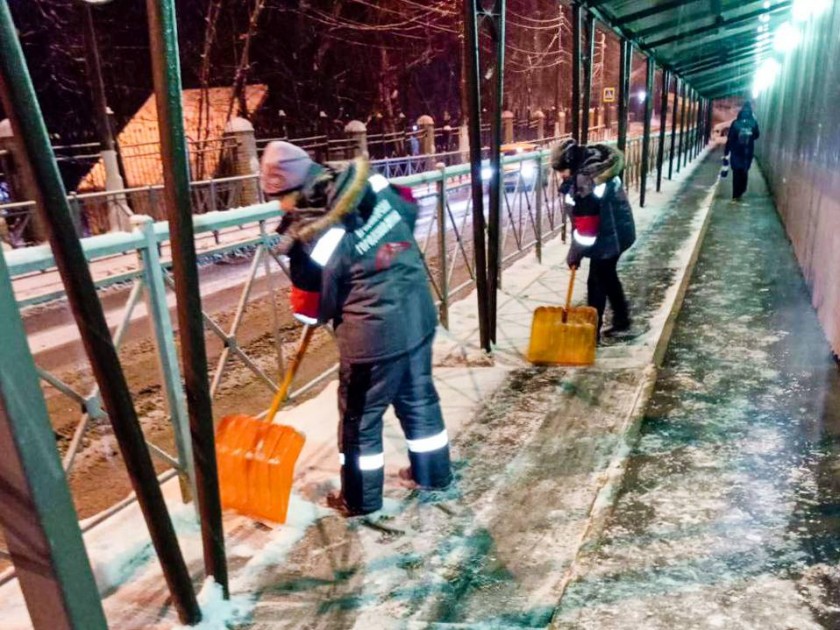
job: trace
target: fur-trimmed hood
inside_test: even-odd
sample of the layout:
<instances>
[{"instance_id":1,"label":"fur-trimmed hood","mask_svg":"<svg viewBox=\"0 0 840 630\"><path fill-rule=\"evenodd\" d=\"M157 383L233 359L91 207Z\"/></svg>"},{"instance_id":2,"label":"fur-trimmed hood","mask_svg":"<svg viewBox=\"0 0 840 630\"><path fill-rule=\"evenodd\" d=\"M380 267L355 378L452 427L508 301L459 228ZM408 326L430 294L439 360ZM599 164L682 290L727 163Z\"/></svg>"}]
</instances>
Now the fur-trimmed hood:
<instances>
[{"instance_id":1,"label":"fur-trimmed hood","mask_svg":"<svg viewBox=\"0 0 840 630\"><path fill-rule=\"evenodd\" d=\"M278 248L281 252L289 249L294 241L305 243L312 242L331 227L337 224L358 207L366 192L370 167L367 157L358 157L352 161L342 170L338 171L329 167L314 164L303 188L296 193L295 209L285 213L276 231L283 237Z\"/></svg>"},{"instance_id":2,"label":"fur-trimmed hood","mask_svg":"<svg viewBox=\"0 0 840 630\"><path fill-rule=\"evenodd\" d=\"M584 176L591 179L596 186L606 182L621 174L625 165L624 154L616 148L603 144L594 144L585 146L583 160L575 174Z\"/></svg>"}]
</instances>

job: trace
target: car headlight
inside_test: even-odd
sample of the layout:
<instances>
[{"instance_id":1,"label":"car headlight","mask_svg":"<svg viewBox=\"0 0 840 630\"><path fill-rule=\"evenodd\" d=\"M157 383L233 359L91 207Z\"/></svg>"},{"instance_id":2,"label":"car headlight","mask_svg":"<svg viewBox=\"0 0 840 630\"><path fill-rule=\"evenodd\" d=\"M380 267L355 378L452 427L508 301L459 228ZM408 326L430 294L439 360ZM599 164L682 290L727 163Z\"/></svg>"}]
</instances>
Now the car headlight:
<instances>
[{"instance_id":1,"label":"car headlight","mask_svg":"<svg viewBox=\"0 0 840 630\"><path fill-rule=\"evenodd\" d=\"M530 178L534 176L536 169L534 162L523 162L521 165L521 169L520 171L522 176L526 178Z\"/></svg>"}]
</instances>

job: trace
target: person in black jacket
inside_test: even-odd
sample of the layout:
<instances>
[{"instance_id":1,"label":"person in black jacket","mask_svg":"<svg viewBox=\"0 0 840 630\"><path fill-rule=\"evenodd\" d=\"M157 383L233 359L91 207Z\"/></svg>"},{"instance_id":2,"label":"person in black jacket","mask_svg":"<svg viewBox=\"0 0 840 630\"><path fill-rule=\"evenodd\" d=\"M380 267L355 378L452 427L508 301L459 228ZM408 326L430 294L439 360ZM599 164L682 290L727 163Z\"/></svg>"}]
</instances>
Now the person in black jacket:
<instances>
[{"instance_id":1,"label":"person in black jacket","mask_svg":"<svg viewBox=\"0 0 840 630\"><path fill-rule=\"evenodd\" d=\"M413 233L418 209L409 190L395 187L380 175L370 175L367 159L358 158L341 172L313 163L302 150L285 142L269 143L262 160L262 184L267 195L280 198L286 214L278 230L282 236L281 247L288 251L293 284L292 305L297 318L310 325L332 323L340 352L339 391L340 428L339 433L342 490L332 503L351 515L371 513L381 508L384 478L383 415L389 405L393 405L407 440L410 469L402 473L421 488L445 488L452 479L448 438L432 376L432 345L438 317L422 258Z\"/></svg>"},{"instance_id":2,"label":"person in black jacket","mask_svg":"<svg viewBox=\"0 0 840 630\"><path fill-rule=\"evenodd\" d=\"M733 201L739 201L748 188L748 175L754 156L755 141L760 138L760 130L752 111L751 104L747 101L740 111L737 118L730 127L725 148L724 167L731 166L733 181Z\"/></svg>"},{"instance_id":3,"label":"person in black jacket","mask_svg":"<svg viewBox=\"0 0 840 630\"><path fill-rule=\"evenodd\" d=\"M599 316L598 326L599 338L607 301L609 301L613 314L612 327L604 331L606 337L621 335L629 331L632 323L625 294L617 272L617 265L621 255L634 244L636 236L633 214L619 175L624 167L624 158L621 152L606 145L597 144L580 147L573 139L565 139L552 149L551 164L563 179L561 190L565 205L571 206L572 228L572 240L566 261L570 267L578 267L585 256L591 260L588 281L588 304L596 308Z\"/></svg>"}]
</instances>

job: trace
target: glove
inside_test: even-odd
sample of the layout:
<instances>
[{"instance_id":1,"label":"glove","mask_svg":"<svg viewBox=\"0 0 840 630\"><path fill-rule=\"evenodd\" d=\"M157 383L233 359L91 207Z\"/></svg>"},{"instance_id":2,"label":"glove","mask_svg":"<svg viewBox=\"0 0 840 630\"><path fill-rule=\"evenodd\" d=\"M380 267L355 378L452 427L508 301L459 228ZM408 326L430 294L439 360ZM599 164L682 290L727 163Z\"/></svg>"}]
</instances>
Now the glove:
<instances>
[{"instance_id":1,"label":"glove","mask_svg":"<svg viewBox=\"0 0 840 630\"><path fill-rule=\"evenodd\" d=\"M573 239L567 254L566 262L570 269L579 267L584 254L584 248Z\"/></svg>"}]
</instances>

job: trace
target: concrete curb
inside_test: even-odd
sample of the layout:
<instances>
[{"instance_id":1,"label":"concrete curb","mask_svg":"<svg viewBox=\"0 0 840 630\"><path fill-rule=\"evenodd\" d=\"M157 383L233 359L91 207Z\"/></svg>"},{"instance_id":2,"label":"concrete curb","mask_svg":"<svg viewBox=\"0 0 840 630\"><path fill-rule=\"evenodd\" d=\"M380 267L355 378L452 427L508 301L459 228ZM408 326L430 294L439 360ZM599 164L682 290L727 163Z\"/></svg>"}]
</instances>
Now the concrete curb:
<instances>
[{"instance_id":1,"label":"concrete curb","mask_svg":"<svg viewBox=\"0 0 840 630\"><path fill-rule=\"evenodd\" d=\"M636 390L633 402L621 428L619 441L610 464L601 476L597 493L592 502L588 519L580 537L576 554L560 583L557 607L549 628L556 628L561 604L569 586L580 577L585 566L583 558L586 548L596 543L615 507L615 499L623 481L629 456L639 434L642 419L650 401L672 336L711 221L712 212L719 188L719 179L708 195L705 205L705 214L700 228L695 235L695 241L668 311L667 318L654 348L652 363L645 367Z\"/></svg>"}]
</instances>

